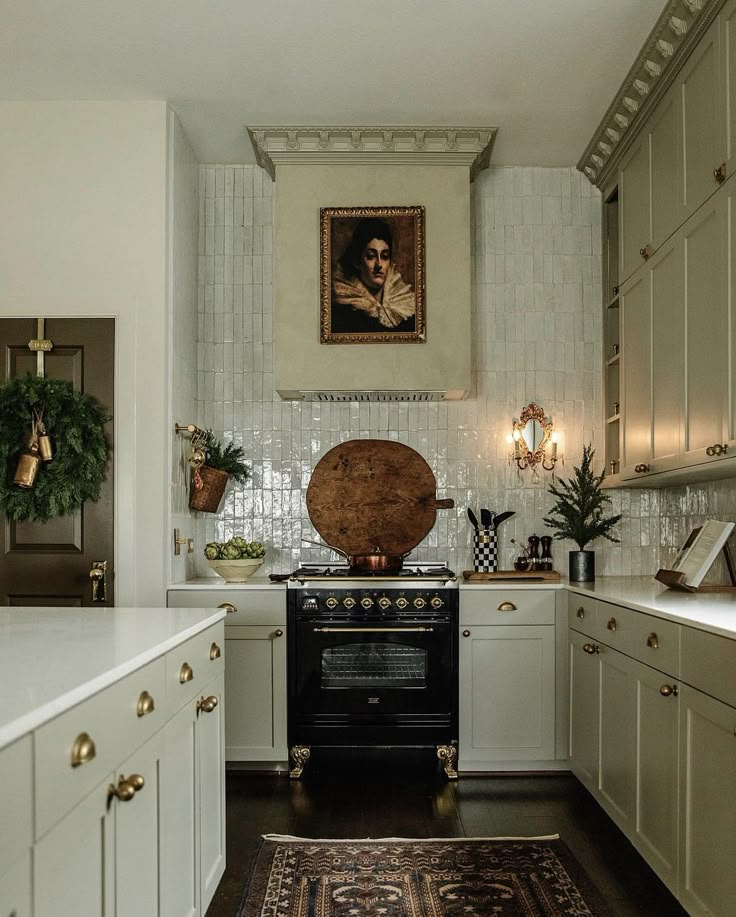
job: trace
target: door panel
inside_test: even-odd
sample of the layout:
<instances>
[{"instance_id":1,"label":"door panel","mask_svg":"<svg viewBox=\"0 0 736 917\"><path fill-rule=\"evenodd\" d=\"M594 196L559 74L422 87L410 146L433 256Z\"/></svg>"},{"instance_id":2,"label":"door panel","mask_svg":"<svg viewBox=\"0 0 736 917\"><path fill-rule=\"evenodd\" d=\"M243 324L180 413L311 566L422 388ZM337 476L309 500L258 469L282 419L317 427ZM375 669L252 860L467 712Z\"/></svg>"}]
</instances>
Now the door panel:
<instances>
[{"instance_id":1,"label":"door panel","mask_svg":"<svg viewBox=\"0 0 736 917\"><path fill-rule=\"evenodd\" d=\"M619 194L621 241L621 267L620 282L624 281L638 268L644 263L639 250L651 243L651 201L649 135L645 129L637 139L622 164L619 181Z\"/></svg>"},{"instance_id":2,"label":"door panel","mask_svg":"<svg viewBox=\"0 0 736 917\"><path fill-rule=\"evenodd\" d=\"M722 94L726 107L724 122L727 130L726 144L727 168L727 174L731 175L736 169L736 0L731 0L725 5L721 15L721 52L723 61L721 72L725 75L726 85Z\"/></svg>"},{"instance_id":3,"label":"door panel","mask_svg":"<svg viewBox=\"0 0 736 917\"><path fill-rule=\"evenodd\" d=\"M657 252L651 264L652 326L652 378L653 382L652 401L653 454L655 460L677 455L682 451L685 393L683 370L685 355L684 288L684 273L682 265L682 248L671 240Z\"/></svg>"},{"instance_id":4,"label":"door panel","mask_svg":"<svg viewBox=\"0 0 736 917\"><path fill-rule=\"evenodd\" d=\"M70 516L56 518L44 524L26 522L18 523L3 519L0 525L0 604L16 606L29 605L83 606L92 604L89 572L93 561L107 560L107 588L105 605L114 605L114 576L113 463L111 459L99 502L87 504ZM114 406L115 319L46 319L45 335L55 346L45 357L46 377L71 381L76 390L95 396L111 414ZM37 336L36 319L0 319L0 345L2 349L3 382L19 374L35 373L37 368L36 355L28 349L28 342ZM113 444L113 421L105 427L109 442Z\"/></svg>"},{"instance_id":5,"label":"door panel","mask_svg":"<svg viewBox=\"0 0 736 917\"><path fill-rule=\"evenodd\" d=\"M677 108L674 95L670 92L657 107L650 128L651 178L652 247L656 249L673 233L678 224L679 153Z\"/></svg>"},{"instance_id":6,"label":"door panel","mask_svg":"<svg viewBox=\"0 0 736 917\"><path fill-rule=\"evenodd\" d=\"M650 285L651 273L647 270L638 274L621 294L621 307L623 330L622 364L623 368L623 473L627 474L635 464L651 462L652 450L652 401L651 304Z\"/></svg>"}]
</instances>

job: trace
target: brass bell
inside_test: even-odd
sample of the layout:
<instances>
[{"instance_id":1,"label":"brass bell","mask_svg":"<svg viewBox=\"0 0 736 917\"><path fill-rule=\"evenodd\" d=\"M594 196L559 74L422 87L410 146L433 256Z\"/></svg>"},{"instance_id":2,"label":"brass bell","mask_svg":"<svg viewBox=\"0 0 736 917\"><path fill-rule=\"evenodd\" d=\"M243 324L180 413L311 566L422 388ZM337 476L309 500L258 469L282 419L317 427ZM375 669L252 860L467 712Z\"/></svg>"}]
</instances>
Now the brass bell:
<instances>
[{"instance_id":1,"label":"brass bell","mask_svg":"<svg viewBox=\"0 0 736 917\"><path fill-rule=\"evenodd\" d=\"M44 433L38 436L38 448L41 459L44 462L48 462L52 460L54 453L51 438L48 434Z\"/></svg>"},{"instance_id":2,"label":"brass bell","mask_svg":"<svg viewBox=\"0 0 736 917\"><path fill-rule=\"evenodd\" d=\"M40 459L38 453L39 449L38 445L35 441L29 448L29 452L22 454L19 459L15 474L14 481L15 485L25 489L31 489L35 482L37 476L40 463Z\"/></svg>"}]
</instances>

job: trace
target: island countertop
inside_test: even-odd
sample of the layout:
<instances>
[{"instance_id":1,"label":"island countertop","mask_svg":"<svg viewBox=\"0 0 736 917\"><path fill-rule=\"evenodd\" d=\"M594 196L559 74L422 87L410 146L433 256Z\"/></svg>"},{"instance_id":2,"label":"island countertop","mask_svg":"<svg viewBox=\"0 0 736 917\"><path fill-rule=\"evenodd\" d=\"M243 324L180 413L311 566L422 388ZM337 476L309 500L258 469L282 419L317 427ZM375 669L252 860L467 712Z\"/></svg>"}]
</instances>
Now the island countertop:
<instances>
[{"instance_id":1,"label":"island countertop","mask_svg":"<svg viewBox=\"0 0 736 917\"><path fill-rule=\"evenodd\" d=\"M17 607L0 609L0 749L4 746L129 674L225 617L225 611L217 608L86 608Z\"/></svg>"}]
</instances>

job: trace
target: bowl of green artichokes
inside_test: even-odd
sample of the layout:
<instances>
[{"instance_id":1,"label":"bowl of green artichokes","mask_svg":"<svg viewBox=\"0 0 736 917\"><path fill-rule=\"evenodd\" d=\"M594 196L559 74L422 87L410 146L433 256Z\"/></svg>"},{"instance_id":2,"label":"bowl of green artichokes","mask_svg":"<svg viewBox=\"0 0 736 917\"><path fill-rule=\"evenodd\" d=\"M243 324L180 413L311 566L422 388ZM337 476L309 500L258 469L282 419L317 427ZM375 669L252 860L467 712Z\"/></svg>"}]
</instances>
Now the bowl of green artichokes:
<instances>
[{"instance_id":1,"label":"bowl of green artichokes","mask_svg":"<svg viewBox=\"0 0 736 917\"><path fill-rule=\"evenodd\" d=\"M263 544L259 542L249 542L241 537L235 537L226 542L210 542L205 547L204 552L210 567L228 583L244 583L262 565L266 553Z\"/></svg>"}]
</instances>

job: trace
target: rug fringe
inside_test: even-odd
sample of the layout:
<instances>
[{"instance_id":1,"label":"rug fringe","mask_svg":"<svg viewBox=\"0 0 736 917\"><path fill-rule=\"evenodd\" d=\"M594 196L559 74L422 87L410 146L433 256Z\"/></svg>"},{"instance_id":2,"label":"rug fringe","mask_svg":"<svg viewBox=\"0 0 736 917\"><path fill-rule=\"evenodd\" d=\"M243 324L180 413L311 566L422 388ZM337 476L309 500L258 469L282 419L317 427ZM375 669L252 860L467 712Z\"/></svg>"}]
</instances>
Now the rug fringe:
<instances>
[{"instance_id":1,"label":"rug fringe","mask_svg":"<svg viewBox=\"0 0 736 917\"><path fill-rule=\"evenodd\" d=\"M365 842L411 842L415 843L426 842L440 842L497 841L537 841L560 840L560 834L540 836L507 836L485 837L432 837L428 838L386 837L342 838L313 838L274 834L265 834L261 837L268 841L287 843L294 842L314 842L338 844L344 843L351 844Z\"/></svg>"}]
</instances>

